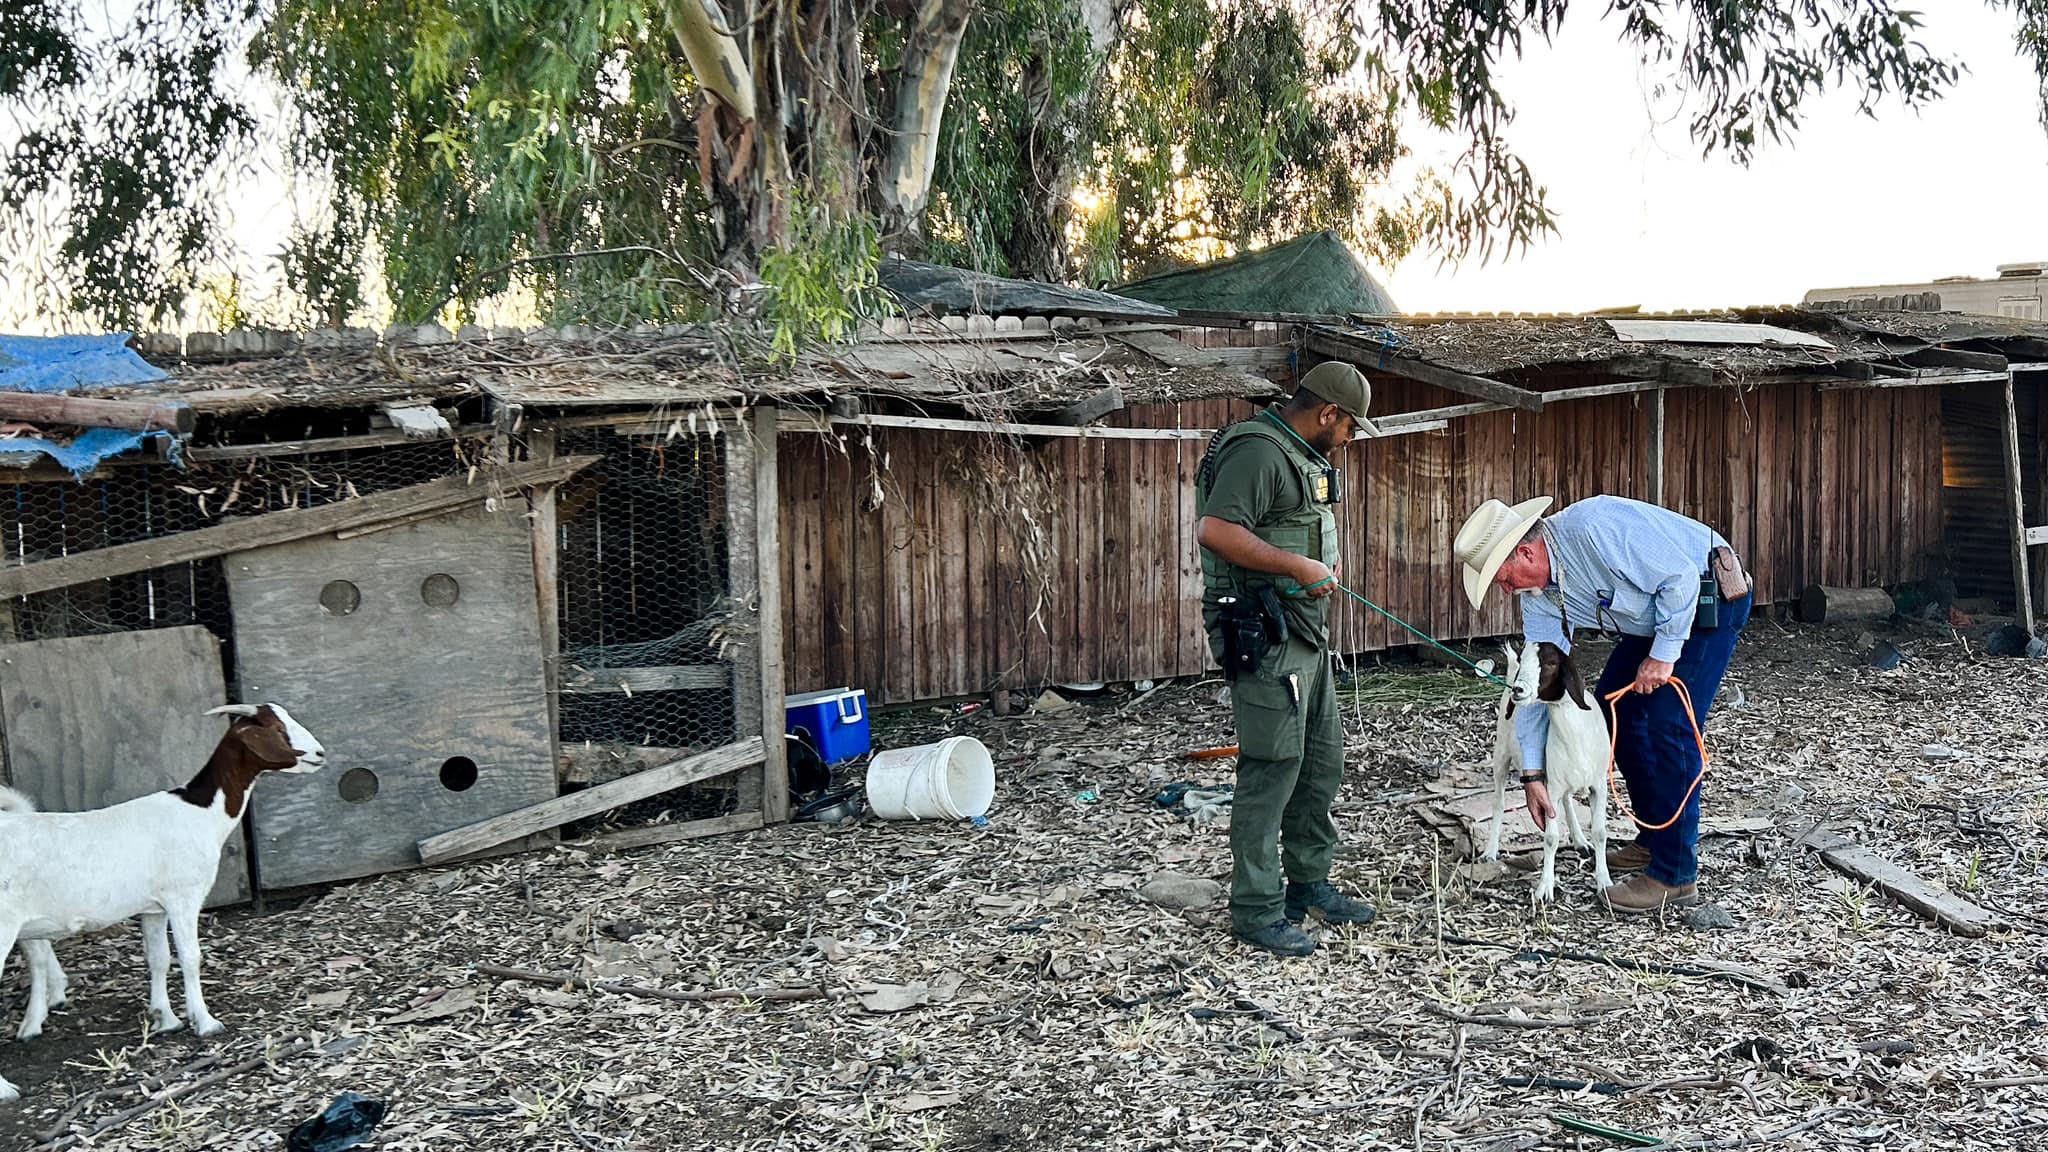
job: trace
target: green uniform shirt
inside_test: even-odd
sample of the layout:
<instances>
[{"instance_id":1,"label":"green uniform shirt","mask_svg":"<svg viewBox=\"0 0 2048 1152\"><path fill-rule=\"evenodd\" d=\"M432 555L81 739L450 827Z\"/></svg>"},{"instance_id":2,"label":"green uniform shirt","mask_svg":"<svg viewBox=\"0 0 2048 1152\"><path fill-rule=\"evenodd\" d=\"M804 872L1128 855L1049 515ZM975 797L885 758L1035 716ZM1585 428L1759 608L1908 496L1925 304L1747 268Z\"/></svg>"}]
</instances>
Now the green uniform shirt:
<instances>
[{"instance_id":1,"label":"green uniform shirt","mask_svg":"<svg viewBox=\"0 0 2048 1152\"><path fill-rule=\"evenodd\" d=\"M1305 454L1292 453L1271 437L1245 434L1220 445L1213 461L1212 478L1205 491L1198 488L1198 514L1237 524L1265 539L1267 529L1281 520L1317 514L1329 516L1329 510L1312 504L1303 469L1312 463ZM1327 646L1329 597L1318 598L1282 597L1291 629L1316 646ZM1210 633L1215 633L1218 610L1215 601L1218 591L1211 587L1204 597L1204 622ZM1291 588L1292 580L1275 575L1273 580ZM1314 557L1332 564L1336 557Z\"/></svg>"}]
</instances>

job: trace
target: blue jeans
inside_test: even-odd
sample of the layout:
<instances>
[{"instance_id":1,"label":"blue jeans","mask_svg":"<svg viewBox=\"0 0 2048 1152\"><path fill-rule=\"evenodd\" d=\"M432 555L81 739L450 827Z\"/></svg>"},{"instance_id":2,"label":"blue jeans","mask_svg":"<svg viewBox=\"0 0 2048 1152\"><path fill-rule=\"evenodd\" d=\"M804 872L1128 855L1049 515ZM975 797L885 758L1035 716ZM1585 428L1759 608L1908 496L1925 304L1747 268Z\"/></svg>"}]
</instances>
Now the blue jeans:
<instances>
[{"instance_id":1,"label":"blue jeans","mask_svg":"<svg viewBox=\"0 0 2048 1152\"><path fill-rule=\"evenodd\" d=\"M1615 765L1626 783L1631 807L1644 822L1655 824L1669 820L1701 769L1700 752L1677 691L1667 687L1647 696L1629 694L1606 706L1610 730L1615 733ZM1686 684L1702 728L1752 606L1753 595L1720 604L1718 628L1694 630L1675 663L1674 676ZM1677 886L1697 882L1699 816L1704 780L1671 827L1660 830L1639 829L1638 840L1652 857L1645 873L1663 884ZM1635 680L1640 664L1650 655L1651 637L1623 636L1613 652L1596 689L1601 698Z\"/></svg>"}]
</instances>

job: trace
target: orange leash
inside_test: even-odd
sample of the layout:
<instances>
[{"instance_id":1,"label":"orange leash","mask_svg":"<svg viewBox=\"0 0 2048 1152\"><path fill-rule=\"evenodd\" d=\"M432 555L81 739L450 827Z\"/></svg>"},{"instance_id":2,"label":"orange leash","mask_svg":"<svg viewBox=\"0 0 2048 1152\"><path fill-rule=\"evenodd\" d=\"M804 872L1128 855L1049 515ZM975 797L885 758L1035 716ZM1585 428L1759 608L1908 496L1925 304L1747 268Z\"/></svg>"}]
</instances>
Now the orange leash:
<instances>
[{"instance_id":1,"label":"orange leash","mask_svg":"<svg viewBox=\"0 0 2048 1152\"><path fill-rule=\"evenodd\" d=\"M1682 680L1673 677L1668 682L1678 693L1694 734L1701 755L1701 768L1671 817L1661 824L1649 824L1635 814L1623 798L1624 789L1617 776L1615 755L1618 742L1618 724L1610 725L1610 752L1608 770L1612 795L1619 810L1642 829L1655 831L1669 828L1677 821L1701 784L1708 767L1708 755L1688 690ZM1604 697L1611 705L1617 703L1620 698L1633 692L1633 685L1627 685Z\"/></svg>"}]
</instances>

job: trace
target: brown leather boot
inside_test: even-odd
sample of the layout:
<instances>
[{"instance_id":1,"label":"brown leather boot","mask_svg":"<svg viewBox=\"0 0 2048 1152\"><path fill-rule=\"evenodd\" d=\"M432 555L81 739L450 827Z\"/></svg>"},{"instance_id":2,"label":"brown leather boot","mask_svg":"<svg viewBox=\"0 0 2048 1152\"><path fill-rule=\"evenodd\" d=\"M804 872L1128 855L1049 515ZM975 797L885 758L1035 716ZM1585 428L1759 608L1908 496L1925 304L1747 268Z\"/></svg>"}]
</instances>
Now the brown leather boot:
<instances>
[{"instance_id":1,"label":"brown leather boot","mask_svg":"<svg viewBox=\"0 0 2048 1152\"><path fill-rule=\"evenodd\" d=\"M1630 872L1639 872L1647 868L1651 860L1648 849L1636 841L1631 841L1607 852L1607 865L1611 873Z\"/></svg>"},{"instance_id":2,"label":"brown leather boot","mask_svg":"<svg viewBox=\"0 0 2048 1152\"><path fill-rule=\"evenodd\" d=\"M1668 908L1681 908L1697 903L1699 899L1696 883L1670 887L1639 872L1624 882L1605 889L1600 895L1601 901L1613 912L1626 915L1636 915L1652 913Z\"/></svg>"}]
</instances>

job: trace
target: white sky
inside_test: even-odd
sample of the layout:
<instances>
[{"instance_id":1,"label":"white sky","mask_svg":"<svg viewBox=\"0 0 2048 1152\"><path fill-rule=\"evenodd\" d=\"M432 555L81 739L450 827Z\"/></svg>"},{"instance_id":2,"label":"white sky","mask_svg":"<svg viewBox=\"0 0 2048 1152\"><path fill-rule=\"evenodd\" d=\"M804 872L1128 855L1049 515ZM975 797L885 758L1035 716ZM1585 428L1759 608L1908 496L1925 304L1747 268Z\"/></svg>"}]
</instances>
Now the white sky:
<instances>
[{"instance_id":1,"label":"white sky","mask_svg":"<svg viewBox=\"0 0 2048 1152\"><path fill-rule=\"evenodd\" d=\"M1703 160L1687 135L1685 113L1654 118L1634 56L1616 43L1612 24L1594 20L1598 5L1574 5L1566 33L1554 47L1537 46L1507 75L1505 90L1518 114L1507 136L1551 193L1560 234L1511 260L1441 269L1434 255L1411 256L1385 279L1403 311L1573 311L1632 304L1659 309L1793 303L1809 288L1920 281L1946 275L1993 276L1996 264L2048 257L2048 137L2038 119L2040 100L2032 72L2014 49L2014 18L1977 0L1938 0L1924 5L1925 43L1968 64L1969 71L1945 98L1917 114L1888 103L1874 121L1858 116L1852 98L1817 101L1792 145L1766 147L1746 170L1725 157Z\"/></svg>"}]
</instances>

